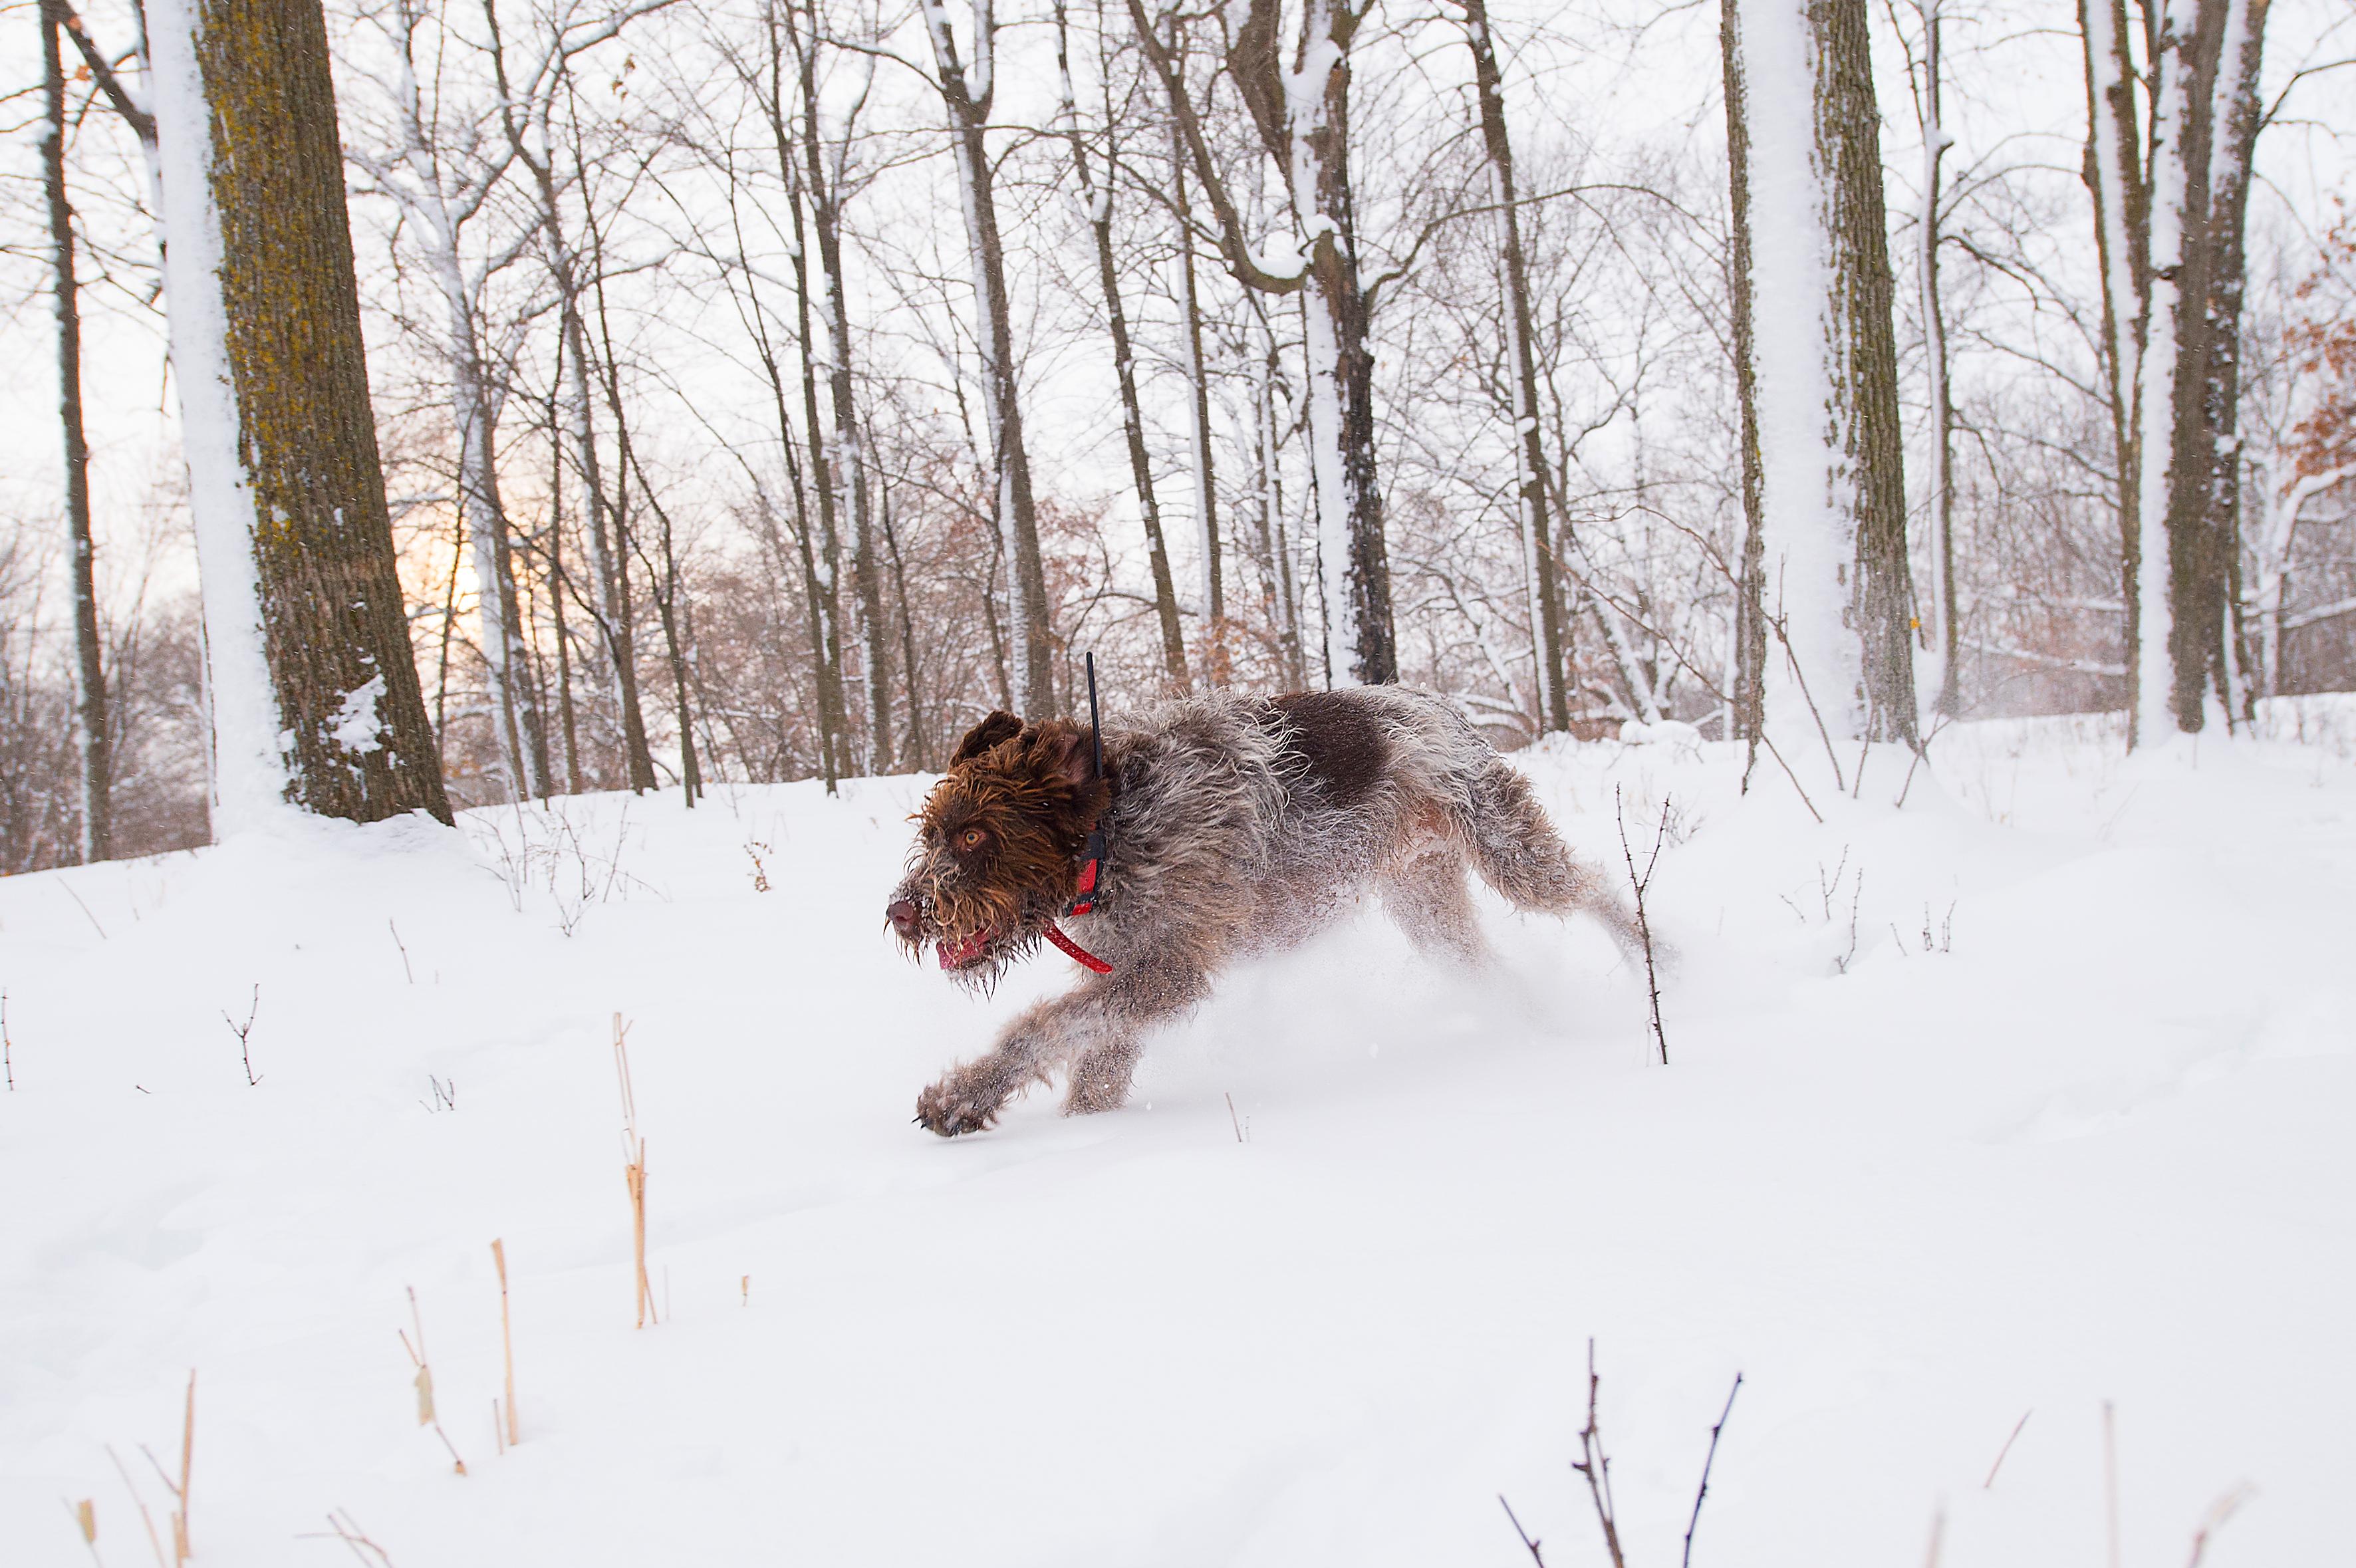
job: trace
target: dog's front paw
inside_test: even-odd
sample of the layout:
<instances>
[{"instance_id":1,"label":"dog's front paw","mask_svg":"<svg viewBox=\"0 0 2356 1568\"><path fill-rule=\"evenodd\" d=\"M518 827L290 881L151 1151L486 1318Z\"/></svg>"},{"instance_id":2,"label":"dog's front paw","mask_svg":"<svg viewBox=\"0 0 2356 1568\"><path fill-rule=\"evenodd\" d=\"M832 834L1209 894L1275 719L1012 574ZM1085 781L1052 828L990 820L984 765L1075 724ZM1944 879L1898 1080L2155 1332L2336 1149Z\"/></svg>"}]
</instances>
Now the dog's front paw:
<instances>
[{"instance_id":1,"label":"dog's front paw","mask_svg":"<svg viewBox=\"0 0 2356 1568\"><path fill-rule=\"evenodd\" d=\"M975 1091L971 1087L959 1084L954 1074L928 1087L918 1098L916 1122L941 1137L951 1137L990 1127L1002 1103L998 1098Z\"/></svg>"}]
</instances>

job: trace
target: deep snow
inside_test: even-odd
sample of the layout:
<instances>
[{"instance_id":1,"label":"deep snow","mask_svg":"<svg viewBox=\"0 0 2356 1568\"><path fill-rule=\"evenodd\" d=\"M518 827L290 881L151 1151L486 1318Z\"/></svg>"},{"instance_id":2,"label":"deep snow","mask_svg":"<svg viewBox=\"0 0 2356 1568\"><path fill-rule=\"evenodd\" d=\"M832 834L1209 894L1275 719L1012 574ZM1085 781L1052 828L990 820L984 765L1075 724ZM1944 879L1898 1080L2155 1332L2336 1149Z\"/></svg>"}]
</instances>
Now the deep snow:
<instances>
[{"instance_id":1,"label":"deep snow","mask_svg":"<svg viewBox=\"0 0 2356 1568\"><path fill-rule=\"evenodd\" d=\"M1902 763L1880 757L1820 827L1774 777L1741 799L1730 751L1677 736L1524 758L1573 843L1616 867L1615 786L1639 839L1665 793L1682 840L1664 853L1654 908L1684 955L1665 993L1672 1066L1650 1062L1642 984L1599 932L1485 910L1505 961L1485 983L1430 972L1378 918L1234 975L1211 1006L1154 1047L1128 1111L1067 1122L1036 1093L990 1134L943 1144L908 1123L916 1090L1072 967L1049 952L985 1004L897 957L879 918L922 780L717 790L702 809L607 796L470 816L461 829L300 823L198 854L0 883L0 967L16 1089L0 1094L0 1562L83 1563L70 1503L94 1498L105 1562L152 1560L109 1444L161 1519L167 1504L137 1444L175 1463L185 1379L198 1370L191 1528L198 1564L342 1562L324 1516L343 1509L402 1568L472 1563L1508 1564L1527 1560L1494 1500L1504 1491L1557 1568L1603 1561L1573 1457L1591 1335L1632 1564L1676 1563L1710 1423L1743 1371L1694 1548L1697 1565L1922 1563L1942 1509L1947 1566L2104 1561L2104 1401L2115 1402L2124 1564L2180 1564L2211 1500L2243 1480L2257 1489L2210 1549L2213 1565L2322 1562L2343 1551L2356 1362L2349 1348L2356 1014L2356 706L2313 699L2273 715L2306 741L2194 743L2130 762L2110 721L2051 720L1951 729L1896 810ZM628 1016L661 1326L634 1331L610 1015ZM500 1379L493 1237L511 1262L521 1446L496 1453L489 1410ZM468 1463L464 1479L414 1415L406 1286L417 1288L444 1424ZM250 1089L232 1031L259 983Z\"/></svg>"}]
</instances>

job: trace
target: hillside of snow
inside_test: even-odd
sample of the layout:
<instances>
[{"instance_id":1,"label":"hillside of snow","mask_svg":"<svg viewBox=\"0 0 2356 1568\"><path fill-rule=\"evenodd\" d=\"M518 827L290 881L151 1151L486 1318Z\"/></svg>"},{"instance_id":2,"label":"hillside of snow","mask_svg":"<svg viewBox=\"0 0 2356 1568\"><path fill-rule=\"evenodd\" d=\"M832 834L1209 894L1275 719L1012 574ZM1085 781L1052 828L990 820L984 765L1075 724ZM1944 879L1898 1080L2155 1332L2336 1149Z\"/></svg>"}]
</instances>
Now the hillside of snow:
<instances>
[{"instance_id":1,"label":"hillside of snow","mask_svg":"<svg viewBox=\"0 0 2356 1568\"><path fill-rule=\"evenodd\" d=\"M0 1562L25 1568L88 1561L73 1507L90 1498L105 1563L155 1561L134 1493L162 1536L178 1475L187 1379L197 1374L187 1520L197 1564L1041 1564L1466 1565L1528 1563L1499 1493L1558 1568L1606 1561L1576 1459L1595 1341L1603 1435L1631 1568L1677 1563L1711 1426L1741 1372L1692 1549L1709 1568L1924 1563L2014 1568L2104 1562L2109 1469L2126 1568L2183 1564L2212 1505L2247 1487L2206 1549L2212 1565L2314 1563L2344 1552L2356 1399L2356 705L2281 703L2268 742L2203 740L2130 761L2108 721L2060 719L1951 728L1922 772L1877 756L1858 799L1801 800L1767 772L1745 799L1734 750L1671 736L1521 757L1573 844L1617 869L1616 795L1641 857L1670 803L1652 910L1682 955L1663 993L1670 1064L1654 1060L1643 983L1596 929L1518 918L1481 895L1503 963L1480 981L1434 973L1379 917L1230 976L1214 1004L1152 1046L1128 1110L1070 1121L1036 1092L988 1133L944 1143L909 1123L916 1091L1073 967L1049 951L985 1002L900 959L880 918L924 779L715 790L705 804L602 796L369 829L302 822L195 854L0 882L0 967L12 1087L0 1097ZM612 1019L623 1015L648 1169L648 1268L660 1323L637 1329ZM519 1445L500 1453L491 1412L503 1383L495 1237L509 1260ZM467 1473L417 1416L412 1286L442 1425Z\"/></svg>"}]
</instances>

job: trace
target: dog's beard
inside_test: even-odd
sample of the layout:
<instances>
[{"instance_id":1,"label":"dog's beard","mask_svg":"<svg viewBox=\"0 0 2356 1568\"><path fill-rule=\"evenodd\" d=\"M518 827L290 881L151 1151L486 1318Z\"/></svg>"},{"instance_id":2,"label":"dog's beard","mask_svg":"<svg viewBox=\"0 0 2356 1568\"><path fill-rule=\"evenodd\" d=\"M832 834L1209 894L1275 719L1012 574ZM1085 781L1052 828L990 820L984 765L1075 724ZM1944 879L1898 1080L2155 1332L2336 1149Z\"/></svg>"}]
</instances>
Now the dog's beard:
<instances>
[{"instance_id":1,"label":"dog's beard","mask_svg":"<svg viewBox=\"0 0 2356 1568\"><path fill-rule=\"evenodd\" d=\"M905 882L896 896L915 901L920 912L916 934L900 939L911 959L919 959L929 945L942 972L965 988L989 994L1008 969L1037 950L1058 908L1052 897L1032 889L1009 895L999 889L953 886L920 871Z\"/></svg>"}]
</instances>

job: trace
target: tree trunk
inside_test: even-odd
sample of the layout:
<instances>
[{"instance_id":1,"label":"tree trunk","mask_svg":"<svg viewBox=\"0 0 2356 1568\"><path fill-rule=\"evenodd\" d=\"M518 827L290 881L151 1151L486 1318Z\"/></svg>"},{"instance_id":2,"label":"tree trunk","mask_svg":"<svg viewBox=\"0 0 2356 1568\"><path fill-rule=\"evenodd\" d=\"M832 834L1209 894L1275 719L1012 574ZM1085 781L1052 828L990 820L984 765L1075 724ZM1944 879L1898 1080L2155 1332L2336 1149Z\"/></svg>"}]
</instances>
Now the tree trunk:
<instances>
[{"instance_id":1,"label":"tree trunk","mask_svg":"<svg viewBox=\"0 0 2356 1568\"><path fill-rule=\"evenodd\" d=\"M2138 639L2129 663L2135 683L2134 744L2155 745L2174 730L2199 731L2204 721L2203 693L2214 648L2222 637L2222 570L2201 537L2207 522L2211 466L2202 408L2207 366L2208 197L2211 115L2216 62L2225 18L2223 0L2166 0L2152 70L2157 82L2151 135L2152 185L2149 216L2149 308L2137 394Z\"/></svg>"},{"instance_id":2,"label":"tree trunk","mask_svg":"<svg viewBox=\"0 0 2356 1568\"><path fill-rule=\"evenodd\" d=\"M1277 630L1287 688L1296 692L1307 685L1295 569L1282 505L1280 459L1282 443L1277 417L1275 390L1279 371L1277 348L1271 333L1258 373L1255 400L1258 471L1259 518L1263 548L1270 559L1271 620Z\"/></svg>"},{"instance_id":3,"label":"tree trunk","mask_svg":"<svg viewBox=\"0 0 2356 1568\"><path fill-rule=\"evenodd\" d=\"M1721 59L1728 135L1731 230L1728 276L1734 376L1739 416L1740 488L1743 526L1739 559L1733 574L1736 600L1727 737L1742 736L1747 744L1746 789L1763 734L1767 632L1764 617L1763 475L1760 443L1753 311L1747 72L1743 61L1740 0L1722 0L1720 18Z\"/></svg>"},{"instance_id":4,"label":"tree trunk","mask_svg":"<svg viewBox=\"0 0 2356 1568\"><path fill-rule=\"evenodd\" d=\"M1919 102L1924 153L1923 210L1919 225L1922 306L1930 399L1929 435L1932 464L1930 492L1933 635L1929 642L1938 664L1934 712L1949 718L1960 713L1959 628L1955 606L1952 458L1954 424L1948 354L1939 277L1942 241L1942 164L1950 142L1942 113L1942 0L1920 0L1924 40L1923 77Z\"/></svg>"},{"instance_id":5,"label":"tree trunk","mask_svg":"<svg viewBox=\"0 0 2356 1568\"><path fill-rule=\"evenodd\" d=\"M2148 194L2144 182L2141 127L2134 91L2137 76L2132 59L2124 0L2078 0L2089 106L2089 131L2083 176L2094 200L2104 336L2103 366L2113 428L2126 657L2130 746L2136 743L2139 710L2136 650L2140 646L2142 531L2139 523L2136 395L2148 313L2149 276Z\"/></svg>"},{"instance_id":6,"label":"tree trunk","mask_svg":"<svg viewBox=\"0 0 2356 1568\"><path fill-rule=\"evenodd\" d=\"M841 250L843 160L848 147L834 148L831 169L821 135L816 72L817 17L813 8L809 38L794 33L804 125L801 141L812 227L816 231L830 353L826 368L832 423L816 479L849 502L833 506L835 517L848 510L852 523L852 562L866 670L870 719L867 772L879 775L890 767L894 751L891 731L890 660L867 485L866 460L859 437L851 364L852 350ZM786 153L780 126L780 154ZM852 127L844 126L846 143Z\"/></svg>"},{"instance_id":7,"label":"tree trunk","mask_svg":"<svg viewBox=\"0 0 2356 1568\"><path fill-rule=\"evenodd\" d=\"M164 149L172 343L198 541L220 798L216 826L226 832L257 825L283 803L366 822L420 809L449 821L438 756L416 676L370 410L324 16L317 0L157 0L153 15Z\"/></svg>"},{"instance_id":8,"label":"tree trunk","mask_svg":"<svg viewBox=\"0 0 2356 1568\"><path fill-rule=\"evenodd\" d=\"M1541 413L1526 252L1521 233L1517 186L1497 63L1485 0L1462 0L1466 35L1473 58L1482 132L1500 204L1505 272L1507 349L1515 382L1516 488L1533 605L1532 628L1542 731L1565 732L1570 724L1566 680L1567 634L1546 486L1547 468L1542 446Z\"/></svg>"},{"instance_id":9,"label":"tree trunk","mask_svg":"<svg viewBox=\"0 0 2356 1568\"><path fill-rule=\"evenodd\" d=\"M962 65L941 0L920 0L937 70L936 84L947 110L974 276L977 335L982 363L998 494L999 524L1009 569L1008 602L1013 639L1011 700L1023 715L1044 717L1054 709L1053 643L1033 489L1021 415L1002 244L995 205L993 174L984 135L994 91L995 24L991 0L975 0L972 69Z\"/></svg>"},{"instance_id":10,"label":"tree trunk","mask_svg":"<svg viewBox=\"0 0 2356 1568\"><path fill-rule=\"evenodd\" d=\"M905 571L892 519L887 481L878 466L876 475L879 520L892 566L899 610L899 623L908 711L908 754L905 760L910 768L920 771L928 766L922 716L917 652Z\"/></svg>"},{"instance_id":11,"label":"tree trunk","mask_svg":"<svg viewBox=\"0 0 2356 1568\"><path fill-rule=\"evenodd\" d=\"M1069 65L1066 11L1060 2L1055 7L1063 114L1075 172L1094 242L1099 286L1107 314L1131 478L1138 495L1167 674L1173 686L1183 688L1189 680L1179 611L1145 437L1128 322L1119 290L1111 231L1113 193L1108 172L1106 188L1098 190L1078 122Z\"/></svg>"},{"instance_id":12,"label":"tree trunk","mask_svg":"<svg viewBox=\"0 0 2356 1568\"><path fill-rule=\"evenodd\" d=\"M2246 277L2246 219L2254 145L2264 120L2259 81L2270 0L2231 0L2221 52L2212 120L2210 240L2212 266L2207 294L2207 368L2203 401L2204 446L2211 474L2205 533L2212 558L2222 563L2229 576L2225 628L2211 683L2225 705L2229 719L2254 717L2254 684L2250 682L2239 580L2243 532L2242 458L2238 431L2242 313Z\"/></svg>"},{"instance_id":13,"label":"tree trunk","mask_svg":"<svg viewBox=\"0 0 2356 1568\"><path fill-rule=\"evenodd\" d=\"M546 410L550 467L547 579L556 652L558 703L568 793L577 795L584 790L577 742L577 720L572 692L570 636L564 614L565 597L571 590L562 563L562 454L558 409L562 367L552 376ZM560 336L556 350L562 358L562 343Z\"/></svg>"},{"instance_id":14,"label":"tree trunk","mask_svg":"<svg viewBox=\"0 0 2356 1568\"><path fill-rule=\"evenodd\" d=\"M1278 42L1283 10L1278 0L1247 0L1230 24L1226 63L1266 151L1286 179L1300 263L1264 260L1253 249L1209 148L1175 53L1159 40L1141 0L1128 0L1136 38L1161 79L1205 194L1215 211L1228 269L1248 289L1302 295L1312 499L1318 521L1318 564L1326 614L1325 667L1328 682L1377 683L1396 680L1398 669L1382 499L1377 473L1368 330L1372 306L1358 272L1355 205L1347 162L1348 49L1365 14L1364 0L1306 0L1290 69Z\"/></svg>"},{"instance_id":15,"label":"tree trunk","mask_svg":"<svg viewBox=\"0 0 2356 1568\"><path fill-rule=\"evenodd\" d=\"M849 719L841 629L841 546L836 507L838 496L830 477L818 392L818 361L814 346L808 273L806 232L792 149L785 141L782 118L777 122L778 153L787 174L789 214L794 240L793 268L798 347L800 350L802 408L809 450L809 489L816 502L817 533L813 540L804 527L806 563L814 569L813 606L821 616L824 631L823 669L830 673L836 757L829 770L829 779L853 771L849 742Z\"/></svg>"},{"instance_id":16,"label":"tree trunk","mask_svg":"<svg viewBox=\"0 0 2356 1568\"><path fill-rule=\"evenodd\" d=\"M1816 133L1818 157L1826 180L1834 308L1833 413L1840 431L1838 463L1855 530L1858 580L1853 600L1854 622L1862 641L1863 738L1918 744L1912 654L1915 620L1907 542L1902 442L1894 331L1894 282L1889 254L1876 98L1865 0L1811 0L1810 19L1817 51Z\"/></svg>"},{"instance_id":17,"label":"tree trunk","mask_svg":"<svg viewBox=\"0 0 2356 1568\"><path fill-rule=\"evenodd\" d=\"M112 858L111 806L111 745L108 705L94 581L94 546L88 480L89 452L84 430L80 371L80 325L76 249L65 169L66 85L62 57L63 0L41 0L40 13L47 119L43 134L43 167L52 251L70 575L75 633L75 722L80 758L80 851L83 864Z\"/></svg>"},{"instance_id":18,"label":"tree trunk","mask_svg":"<svg viewBox=\"0 0 2356 1568\"><path fill-rule=\"evenodd\" d=\"M1203 648L1204 681L1210 687L1226 686L1231 675L1221 555L1207 379L1183 141L1173 124L1173 199L1179 220L1176 233L1183 367L1189 391L1189 422L1199 576L1198 588L1205 621Z\"/></svg>"}]
</instances>

